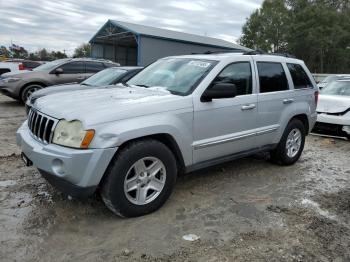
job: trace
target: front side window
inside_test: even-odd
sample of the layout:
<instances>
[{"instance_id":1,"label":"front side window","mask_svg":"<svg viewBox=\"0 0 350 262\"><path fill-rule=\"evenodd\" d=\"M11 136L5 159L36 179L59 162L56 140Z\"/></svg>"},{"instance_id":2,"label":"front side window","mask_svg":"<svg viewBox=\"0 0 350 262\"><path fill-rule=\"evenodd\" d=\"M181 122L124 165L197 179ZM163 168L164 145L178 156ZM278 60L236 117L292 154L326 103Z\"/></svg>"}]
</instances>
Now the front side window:
<instances>
[{"instance_id":1,"label":"front side window","mask_svg":"<svg viewBox=\"0 0 350 262\"><path fill-rule=\"evenodd\" d=\"M237 92L237 96L239 95L243 95L252 94L252 73L251 69L250 62L239 62L228 65L214 80L213 84L220 83L228 83L235 84Z\"/></svg>"},{"instance_id":2,"label":"front side window","mask_svg":"<svg viewBox=\"0 0 350 262\"><path fill-rule=\"evenodd\" d=\"M285 72L281 63L271 62L257 62L258 71L259 75L260 89L260 93L266 93L271 92L284 91L289 89L288 83Z\"/></svg>"},{"instance_id":3,"label":"front side window","mask_svg":"<svg viewBox=\"0 0 350 262\"><path fill-rule=\"evenodd\" d=\"M127 82L129 85L133 85L145 87L162 87L174 94L183 95L188 95L198 83L213 67L218 62L210 60L205 60L186 58L168 58L159 60L147 67Z\"/></svg>"},{"instance_id":4,"label":"front side window","mask_svg":"<svg viewBox=\"0 0 350 262\"><path fill-rule=\"evenodd\" d=\"M86 73L96 73L104 69L104 67L102 63L98 62L85 62L86 69Z\"/></svg>"},{"instance_id":5,"label":"front side window","mask_svg":"<svg viewBox=\"0 0 350 262\"><path fill-rule=\"evenodd\" d=\"M294 90L295 89L312 88L313 87L310 80L308 76L301 65L288 63L287 66L289 70L292 77L293 82L294 86Z\"/></svg>"},{"instance_id":6,"label":"front side window","mask_svg":"<svg viewBox=\"0 0 350 262\"><path fill-rule=\"evenodd\" d=\"M65 64L59 67L63 69L63 74L74 74L85 73L84 64L83 62L72 62Z\"/></svg>"}]
</instances>

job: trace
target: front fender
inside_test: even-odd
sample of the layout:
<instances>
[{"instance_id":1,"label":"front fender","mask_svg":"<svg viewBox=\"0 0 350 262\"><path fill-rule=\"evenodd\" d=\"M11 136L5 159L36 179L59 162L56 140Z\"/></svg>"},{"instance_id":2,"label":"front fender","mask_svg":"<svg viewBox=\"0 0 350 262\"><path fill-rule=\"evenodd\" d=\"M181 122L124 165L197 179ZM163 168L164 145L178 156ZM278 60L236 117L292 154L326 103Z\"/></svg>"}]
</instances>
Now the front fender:
<instances>
[{"instance_id":1,"label":"front fender","mask_svg":"<svg viewBox=\"0 0 350 262\"><path fill-rule=\"evenodd\" d=\"M193 141L193 133L192 129L193 113L192 109L184 109L174 112L156 114L121 120L104 124L97 126L91 126L95 130L96 134L90 146L92 148L104 148L119 147L123 144L131 140L158 134L166 134L171 136L177 144L180 150L186 166L192 164L192 149L191 145Z\"/></svg>"}]
</instances>

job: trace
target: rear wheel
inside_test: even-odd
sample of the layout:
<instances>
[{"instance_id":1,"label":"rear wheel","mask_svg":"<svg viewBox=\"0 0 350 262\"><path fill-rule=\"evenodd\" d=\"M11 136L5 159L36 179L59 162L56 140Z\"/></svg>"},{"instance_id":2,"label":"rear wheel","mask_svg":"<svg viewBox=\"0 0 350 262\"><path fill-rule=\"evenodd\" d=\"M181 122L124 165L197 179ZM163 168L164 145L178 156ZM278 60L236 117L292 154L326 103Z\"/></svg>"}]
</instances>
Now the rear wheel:
<instances>
[{"instance_id":1,"label":"rear wheel","mask_svg":"<svg viewBox=\"0 0 350 262\"><path fill-rule=\"evenodd\" d=\"M282 165L291 165L295 163L300 157L304 148L306 132L303 124L299 119L294 119L290 121L285 130L280 141L275 150L271 151L271 159L272 161Z\"/></svg>"},{"instance_id":2,"label":"rear wheel","mask_svg":"<svg viewBox=\"0 0 350 262\"><path fill-rule=\"evenodd\" d=\"M39 84L31 84L27 86L22 90L21 97L21 101L24 103L26 103L27 99L31 96L31 94L38 90L43 88L43 86Z\"/></svg>"},{"instance_id":3,"label":"rear wheel","mask_svg":"<svg viewBox=\"0 0 350 262\"><path fill-rule=\"evenodd\" d=\"M106 172L106 176L102 184L101 195L104 202L109 209L118 215L125 217L132 217L144 215L152 212L160 208L166 201L170 195L175 184L177 175L177 169L176 160L170 149L162 143L156 140L141 140L131 143L120 151Z\"/></svg>"}]
</instances>

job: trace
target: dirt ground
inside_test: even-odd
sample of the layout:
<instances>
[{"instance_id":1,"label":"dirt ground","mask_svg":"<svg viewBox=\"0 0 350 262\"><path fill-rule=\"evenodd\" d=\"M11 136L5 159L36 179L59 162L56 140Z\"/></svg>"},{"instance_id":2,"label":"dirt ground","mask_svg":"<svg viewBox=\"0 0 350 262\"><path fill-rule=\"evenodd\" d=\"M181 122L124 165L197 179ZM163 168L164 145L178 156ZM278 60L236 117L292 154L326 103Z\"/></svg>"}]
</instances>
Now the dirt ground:
<instances>
[{"instance_id":1,"label":"dirt ground","mask_svg":"<svg viewBox=\"0 0 350 262\"><path fill-rule=\"evenodd\" d=\"M151 215L132 219L122 219L112 214L97 197L84 201L70 200L48 185L35 169L24 167L15 143L15 132L25 117L23 106L12 100L0 95L0 261L7 261L206 261L332 261L341 262L350 261L350 141L309 136L302 157L298 163L289 167L282 167L270 164L261 156L247 158L210 168L180 177L174 192L164 207ZM196 234L201 238L193 242L184 241L182 237L187 234Z\"/></svg>"}]
</instances>

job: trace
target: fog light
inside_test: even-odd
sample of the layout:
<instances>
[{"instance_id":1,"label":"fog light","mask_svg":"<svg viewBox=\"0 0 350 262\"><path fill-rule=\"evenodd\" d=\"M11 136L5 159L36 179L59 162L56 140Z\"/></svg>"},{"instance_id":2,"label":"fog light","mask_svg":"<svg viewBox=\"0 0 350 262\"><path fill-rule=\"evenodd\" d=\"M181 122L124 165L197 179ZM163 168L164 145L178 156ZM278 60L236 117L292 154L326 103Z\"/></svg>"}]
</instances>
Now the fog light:
<instances>
[{"instance_id":1,"label":"fog light","mask_svg":"<svg viewBox=\"0 0 350 262\"><path fill-rule=\"evenodd\" d=\"M54 159L52 163L52 168L54 172L58 175L62 175L61 176L65 174L65 170L64 163L62 160L58 159Z\"/></svg>"},{"instance_id":2,"label":"fog light","mask_svg":"<svg viewBox=\"0 0 350 262\"><path fill-rule=\"evenodd\" d=\"M348 134L350 135L350 126L343 126L342 130Z\"/></svg>"}]
</instances>

